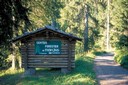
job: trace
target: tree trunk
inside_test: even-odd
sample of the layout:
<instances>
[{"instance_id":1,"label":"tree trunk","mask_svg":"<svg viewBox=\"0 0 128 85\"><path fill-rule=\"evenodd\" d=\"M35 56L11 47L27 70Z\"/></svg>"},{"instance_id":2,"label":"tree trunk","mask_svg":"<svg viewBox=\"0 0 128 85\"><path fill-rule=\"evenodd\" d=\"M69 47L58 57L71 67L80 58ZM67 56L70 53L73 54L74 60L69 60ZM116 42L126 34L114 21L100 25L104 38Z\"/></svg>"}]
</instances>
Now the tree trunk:
<instances>
[{"instance_id":1,"label":"tree trunk","mask_svg":"<svg viewBox=\"0 0 128 85\"><path fill-rule=\"evenodd\" d=\"M15 48L15 44L13 42L12 47L12 55L11 53L12 59L12 69L15 69L16 67L16 63L15 65L16 62L15 51L14 52Z\"/></svg>"},{"instance_id":2,"label":"tree trunk","mask_svg":"<svg viewBox=\"0 0 128 85\"><path fill-rule=\"evenodd\" d=\"M89 48L88 45L88 12L89 8L88 10L88 5L85 5L85 23L84 36L84 51L87 52Z\"/></svg>"},{"instance_id":3,"label":"tree trunk","mask_svg":"<svg viewBox=\"0 0 128 85\"><path fill-rule=\"evenodd\" d=\"M10 55L12 56L12 69L15 69L16 68L15 63L15 58L14 54Z\"/></svg>"},{"instance_id":4,"label":"tree trunk","mask_svg":"<svg viewBox=\"0 0 128 85\"><path fill-rule=\"evenodd\" d=\"M107 51L111 50L110 49L110 39L109 30L110 32L109 23L109 2L110 4L109 0L108 0L107 9L107 39L106 46L107 44L106 48L107 46Z\"/></svg>"}]
</instances>

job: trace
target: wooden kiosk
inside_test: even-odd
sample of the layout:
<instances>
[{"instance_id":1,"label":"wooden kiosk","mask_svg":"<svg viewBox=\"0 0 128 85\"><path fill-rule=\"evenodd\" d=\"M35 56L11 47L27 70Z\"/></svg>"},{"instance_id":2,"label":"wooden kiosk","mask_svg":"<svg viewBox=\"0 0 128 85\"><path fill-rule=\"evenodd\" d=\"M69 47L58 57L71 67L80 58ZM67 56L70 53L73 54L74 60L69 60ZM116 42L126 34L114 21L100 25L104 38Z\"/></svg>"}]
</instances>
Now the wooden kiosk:
<instances>
[{"instance_id":1,"label":"wooden kiosk","mask_svg":"<svg viewBox=\"0 0 128 85\"><path fill-rule=\"evenodd\" d=\"M61 68L61 72L66 73L70 71L71 69L75 67L75 46L76 40L82 41L80 40L83 40L70 34L64 32L51 26L46 26L43 28L41 28L35 31L28 33L26 33L20 36L13 39L13 42L20 41L21 41L21 45L20 50L21 48L22 62L22 66L25 70L25 73L28 74L34 74L35 72L35 68Z\"/></svg>"}]
</instances>

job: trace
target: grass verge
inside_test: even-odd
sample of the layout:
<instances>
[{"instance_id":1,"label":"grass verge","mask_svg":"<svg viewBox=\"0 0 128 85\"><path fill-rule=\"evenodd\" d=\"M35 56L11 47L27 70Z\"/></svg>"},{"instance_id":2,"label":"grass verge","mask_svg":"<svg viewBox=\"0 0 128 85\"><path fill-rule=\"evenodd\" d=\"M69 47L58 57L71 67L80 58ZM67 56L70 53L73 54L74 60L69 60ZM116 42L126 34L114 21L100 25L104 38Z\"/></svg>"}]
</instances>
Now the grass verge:
<instances>
[{"instance_id":1,"label":"grass verge","mask_svg":"<svg viewBox=\"0 0 128 85\"><path fill-rule=\"evenodd\" d=\"M22 78L21 76L23 71L16 72L13 74L9 74L8 71L4 73L1 70L2 75L0 75L0 79L1 85L96 85L96 81L95 77L96 79L95 73L93 69L93 63L94 65L93 61L94 57L91 55L85 56L84 52L83 54L77 54L76 56L76 60L75 62L76 66L72 71L72 72L68 74L64 74L60 73L60 70L43 69L37 69L36 74L34 75Z\"/></svg>"},{"instance_id":2,"label":"grass verge","mask_svg":"<svg viewBox=\"0 0 128 85\"><path fill-rule=\"evenodd\" d=\"M123 67L127 69L128 69L128 53L126 49L121 49L123 50L116 50L116 55L114 56L114 60L118 63Z\"/></svg>"}]
</instances>

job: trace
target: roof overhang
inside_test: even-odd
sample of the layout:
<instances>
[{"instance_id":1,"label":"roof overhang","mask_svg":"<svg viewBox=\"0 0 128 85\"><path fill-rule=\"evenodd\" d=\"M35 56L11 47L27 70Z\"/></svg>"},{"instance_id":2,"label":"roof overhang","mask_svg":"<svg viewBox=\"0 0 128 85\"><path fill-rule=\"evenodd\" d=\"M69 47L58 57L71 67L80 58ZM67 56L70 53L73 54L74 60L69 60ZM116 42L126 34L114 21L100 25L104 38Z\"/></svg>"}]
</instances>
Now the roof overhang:
<instances>
[{"instance_id":1,"label":"roof overhang","mask_svg":"<svg viewBox=\"0 0 128 85\"><path fill-rule=\"evenodd\" d=\"M49 30L62 35L66 37L67 37L77 40L82 41L82 39L75 36L71 34L65 32L61 30L55 28L51 26L45 26L44 28L40 28L34 31L30 32L28 32L24 34L13 39L12 38L12 42L20 41L31 36L39 33L44 31L45 30Z\"/></svg>"}]
</instances>

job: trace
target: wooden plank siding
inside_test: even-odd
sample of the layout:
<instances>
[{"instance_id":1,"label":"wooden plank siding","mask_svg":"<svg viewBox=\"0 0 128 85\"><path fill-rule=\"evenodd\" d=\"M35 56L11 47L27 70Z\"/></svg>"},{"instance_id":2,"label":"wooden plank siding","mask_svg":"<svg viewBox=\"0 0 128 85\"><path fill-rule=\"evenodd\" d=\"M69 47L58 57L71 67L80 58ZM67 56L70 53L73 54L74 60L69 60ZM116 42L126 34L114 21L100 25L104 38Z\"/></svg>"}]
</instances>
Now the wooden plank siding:
<instances>
[{"instance_id":1,"label":"wooden plank siding","mask_svg":"<svg viewBox=\"0 0 128 85\"><path fill-rule=\"evenodd\" d=\"M22 63L22 67L26 67L26 64L27 66L27 67L42 68L42 67L53 68L68 68L70 69L75 67L75 42L77 41L70 41L64 38L60 39L60 37L54 37L50 36L50 38L46 38L48 39L41 37L33 36L33 38L27 40L27 49L26 47L26 43L22 43L21 47ZM59 55L36 55L35 52L34 47L35 49L35 41L37 40L60 40L61 42L61 54ZM25 58L26 57L28 58ZM26 63L27 61L27 64Z\"/></svg>"}]
</instances>

